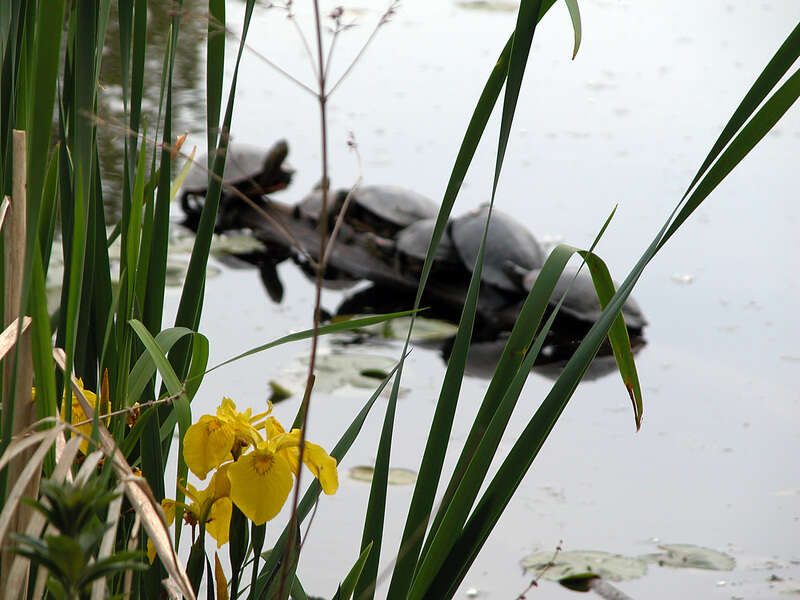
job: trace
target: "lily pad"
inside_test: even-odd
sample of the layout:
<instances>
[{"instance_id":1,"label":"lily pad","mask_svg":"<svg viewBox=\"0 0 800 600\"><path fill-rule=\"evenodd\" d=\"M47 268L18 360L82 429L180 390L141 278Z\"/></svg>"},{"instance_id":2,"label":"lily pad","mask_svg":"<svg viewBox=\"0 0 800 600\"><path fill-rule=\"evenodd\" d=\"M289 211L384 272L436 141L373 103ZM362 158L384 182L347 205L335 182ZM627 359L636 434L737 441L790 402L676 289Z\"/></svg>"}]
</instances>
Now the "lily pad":
<instances>
[{"instance_id":1,"label":"lily pad","mask_svg":"<svg viewBox=\"0 0 800 600\"><path fill-rule=\"evenodd\" d=\"M277 382L273 380L268 382L270 390L270 394L269 401L273 403L277 403L287 399L292 396L292 392Z\"/></svg>"},{"instance_id":2,"label":"lily pad","mask_svg":"<svg viewBox=\"0 0 800 600\"><path fill-rule=\"evenodd\" d=\"M393 485L411 485L415 483L418 475L413 471L401 468L390 468L388 472L388 484ZM374 474L374 468L369 466L357 466L349 469L349 476L353 479L360 481L371 482Z\"/></svg>"},{"instance_id":3,"label":"lily pad","mask_svg":"<svg viewBox=\"0 0 800 600\"><path fill-rule=\"evenodd\" d=\"M168 258L166 266L165 282L168 287L181 287L185 280L189 265L188 261L178 259ZM222 273L220 269L212 265L207 265L206 272L206 279L215 277Z\"/></svg>"},{"instance_id":4,"label":"lily pad","mask_svg":"<svg viewBox=\"0 0 800 600\"><path fill-rule=\"evenodd\" d=\"M358 388L374 390L380 382L395 366L395 359L385 356L377 355L346 353L318 354L315 364L316 366L314 392L330 393L348 386ZM303 356L298 360L298 364L287 369L278 375L282 385L290 391L301 396L305 388L307 374L308 356Z\"/></svg>"},{"instance_id":5,"label":"lily pad","mask_svg":"<svg viewBox=\"0 0 800 600\"><path fill-rule=\"evenodd\" d=\"M552 550L532 554L526 557L521 561L521 565L524 569L533 571L545 579L556 581L582 576L595 575L609 581L621 581L639 578L647 573L647 563L641 559L598 551L570 551L560 552L554 557Z\"/></svg>"},{"instance_id":6,"label":"lily pad","mask_svg":"<svg viewBox=\"0 0 800 600\"><path fill-rule=\"evenodd\" d=\"M519 6L519 2L498 0L461 0L456 2L456 5L464 9L491 12L514 12L518 10Z\"/></svg>"},{"instance_id":7,"label":"lily pad","mask_svg":"<svg viewBox=\"0 0 800 600\"><path fill-rule=\"evenodd\" d=\"M242 232L230 232L232 233L215 234L212 241L212 252L216 253L233 254L246 254L254 252L265 252L265 246L251 234Z\"/></svg>"},{"instance_id":8,"label":"lily pad","mask_svg":"<svg viewBox=\"0 0 800 600\"><path fill-rule=\"evenodd\" d=\"M640 557L648 562L664 566L679 568L690 568L723 571L733 570L735 566L735 559L723 552L690 544L666 544L657 546L665 552L644 555Z\"/></svg>"},{"instance_id":9,"label":"lily pad","mask_svg":"<svg viewBox=\"0 0 800 600\"><path fill-rule=\"evenodd\" d=\"M445 340L457 334L457 326L449 322L437 319L432 319L418 316L415 321L411 337L412 341L419 342ZM395 319L363 328L360 331L387 339L404 340L411 322L411 317L400 317ZM354 318L365 317L374 315L358 315Z\"/></svg>"}]
</instances>

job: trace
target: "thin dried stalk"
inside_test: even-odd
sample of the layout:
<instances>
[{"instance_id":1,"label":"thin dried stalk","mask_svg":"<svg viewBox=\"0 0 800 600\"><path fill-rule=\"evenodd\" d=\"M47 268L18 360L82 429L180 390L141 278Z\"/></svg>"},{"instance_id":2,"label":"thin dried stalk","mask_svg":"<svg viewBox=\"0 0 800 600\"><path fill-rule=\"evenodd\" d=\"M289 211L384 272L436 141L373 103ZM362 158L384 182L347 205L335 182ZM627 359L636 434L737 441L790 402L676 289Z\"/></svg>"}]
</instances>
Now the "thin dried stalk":
<instances>
[{"instance_id":1,"label":"thin dried stalk","mask_svg":"<svg viewBox=\"0 0 800 600\"><path fill-rule=\"evenodd\" d=\"M2 229L10 202L9 196L5 196L0 204L0 232Z\"/></svg>"},{"instance_id":2,"label":"thin dried stalk","mask_svg":"<svg viewBox=\"0 0 800 600\"><path fill-rule=\"evenodd\" d=\"M18 332L18 318L15 318L7 328L0 335L0 361L4 358L11 349L15 346L18 336L26 332L31 323L31 317L25 316L23 320L22 333Z\"/></svg>"},{"instance_id":3,"label":"thin dried stalk","mask_svg":"<svg viewBox=\"0 0 800 600\"><path fill-rule=\"evenodd\" d=\"M3 234L5 242L4 300L5 306L4 323L16 322L21 312L21 297L23 284L26 242L26 188L27 176L26 167L27 151L25 131L13 130L12 196L6 211ZM25 429L36 420L36 406L31 400L31 389L33 376L31 336L24 325L17 333L16 360L3 362L3 416L13 415L11 434L15 434ZM22 454L14 459L8 466L7 477L10 482L24 482L24 487L19 487L20 496L36 497L38 493L38 483L40 475L38 468L30 469L33 457ZM9 524L13 532L20 532L25 530L32 511L29 507L18 507ZM0 568L0 589L9 590L8 577L15 557L3 550ZM17 593L27 595L27 588L23 586ZM10 393L12 380L15 380L14 395Z\"/></svg>"},{"instance_id":4,"label":"thin dried stalk","mask_svg":"<svg viewBox=\"0 0 800 600\"><path fill-rule=\"evenodd\" d=\"M115 491L118 495L109 505L107 514L106 523L109 527L102 539L98 554L99 557L105 557L113 555L116 538L117 525L119 521L122 507L123 491L123 485L119 483ZM106 596L106 577L101 577L93 584L91 596L91 600L103 600Z\"/></svg>"}]
</instances>

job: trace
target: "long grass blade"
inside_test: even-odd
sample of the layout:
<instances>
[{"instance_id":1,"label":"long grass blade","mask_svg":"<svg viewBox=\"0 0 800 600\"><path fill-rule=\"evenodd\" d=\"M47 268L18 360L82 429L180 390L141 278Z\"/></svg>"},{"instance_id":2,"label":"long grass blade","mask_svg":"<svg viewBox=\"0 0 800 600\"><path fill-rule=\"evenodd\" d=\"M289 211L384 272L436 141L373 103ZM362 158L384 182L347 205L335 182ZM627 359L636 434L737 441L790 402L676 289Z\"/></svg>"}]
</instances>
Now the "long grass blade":
<instances>
[{"instance_id":1,"label":"long grass blade","mask_svg":"<svg viewBox=\"0 0 800 600\"><path fill-rule=\"evenodd\" d=\"M410 310L393 313L336 322L319 328L318 335L325 335L358 329L397 318L411 315L416 311ZM214 366L207 370L206 374L226 365L243 358L286 343L308 339L313 336L313 330L309 329L287 335L262 345L253 348Z\"/></svg>"}]
</instances>

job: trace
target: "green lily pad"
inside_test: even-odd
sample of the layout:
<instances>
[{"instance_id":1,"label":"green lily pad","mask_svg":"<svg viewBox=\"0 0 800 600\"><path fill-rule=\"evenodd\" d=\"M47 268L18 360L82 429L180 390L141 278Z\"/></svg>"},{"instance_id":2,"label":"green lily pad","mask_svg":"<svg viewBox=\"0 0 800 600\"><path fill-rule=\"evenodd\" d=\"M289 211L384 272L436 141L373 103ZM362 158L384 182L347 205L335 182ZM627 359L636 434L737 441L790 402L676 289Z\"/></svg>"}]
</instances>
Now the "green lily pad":
<instances>
[{"instance_id":1,"label":"green lily pad","mask_svg":"<svg viewBox=\"0 0 800 600\"><path fill-rule=\"evenodd\" d=\"M316 361L314 392L330 393L347 387L351 387L374 390L382 379L394 368L396 360L387 356L349 353L318 354ZM276 377L286 389L294 394L302 396L306 383L307 374L308 356L301 356L296 364L286 369Z\"/></svg>"},{"instance_id":2,"label":"green lily pad","mask_svg":"<svg viewBox=\"0 0 800 600\"><path fill-rule=\"evenodd\" d=\"M388 476L387 480L389 485L411 485L415 483L418 475L413 471L401 468L390 468L388 472ZM371 482L374 474L374 468L369 466L357 466L350 469L348 473L351 478L360 481Z\"/></svg>"},{"instance_id":3,"label":"green lily pad","mask_svg":"<svg viewBox=\"0 0 800 600\"><path fill-rule=\"evenodd\" d=\"M456 5L464 9L491 12L516 12L519 8L519 2L497 0L461 0L455 3Z\"/></svg>"},{"instance_id":4,"label":"green lily pad","mask_svg":"<svg viewBox=\"0 0 800 600\"><path fill-rule=\"evenodd\" d=\"M689 544L664 544L657 546L665 552L644 555L640 557L648 562L664 566L679 568L689 568L724 571L734 570L735 564L735 559L727 554L711 549Z\"/></svg>"},{"instance_id":5,"label":"green lily pad","mask_svg":"<svg viewBox=\"0 0 800 600\"><path fill-rule=\"evenodd\" d=\"M253 252L265 252L264 244L250 234L239 232L231 232L233 233L215 234L212 240L212 253L237 254L247 254Z\"/></svg>"},{"instance_id":6,"label":"green lily pad","mask_svg":"<svg viewBox=\"0 0 800 600\"><path fill-rule=\"evenodd\" d=\"M272 379L268 383L270 390L270 394L269 401L273 403L277 403L287 399L293 395L291 391Z\"/></svg>"},{"instance_id":7,"label":"green lily pad","mask_svg":"<svg viewBox=\"0 0 800 600\"><path fill-rule=\"evenodd\" d=\"M432 319L418 316L415 321L411 337L412 341L419 342L445 340L457 334L457 325L438 319ZM411 317L401 317L359 329L359 331L364 332L387 339L404 340L411 322ZM356 315L352 318L360 318L374 315Z\"/></svg>"},{"instance_id":8,"label":"green lily pad","mask_svg":"<svg viewBox=\"0 0 800 600\"><path fill-rule=\"evenodd\" d=\"M569 551L559 552L555 557L552 551L532 553L521 561L521 565L524 569L532 571L545 579L556 581L572 578L586 577L590 575L594 575L609 581L621 581L639 578L647 573L647 563L641 559L598 551Z\"/></svg>"},{"instance_id":9,"label":"green lily pad","mask_svg":"<svg viewBox=\"0 0 800 600\"><path fill-rule=\"evenodd\" d=\"M181 287L185 280L189 265L188 261L178 259L168 258L166 266L165 283L169 287ZM219 268L209 264L206 269L206 279L218 276L222 272Z\"/></svg>"}]
</instances>

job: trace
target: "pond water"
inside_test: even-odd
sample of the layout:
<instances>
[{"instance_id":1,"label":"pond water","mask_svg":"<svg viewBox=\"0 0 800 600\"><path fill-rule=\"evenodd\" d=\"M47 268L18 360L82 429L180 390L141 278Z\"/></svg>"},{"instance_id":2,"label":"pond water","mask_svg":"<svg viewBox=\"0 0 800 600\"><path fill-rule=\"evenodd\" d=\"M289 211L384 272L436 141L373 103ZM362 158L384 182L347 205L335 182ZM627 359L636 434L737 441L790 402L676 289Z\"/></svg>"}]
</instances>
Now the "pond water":
<instances>
[{"instance_id":1,"label":"pond water","mask_svg":"<svg viewBox=\"0 0 800 600\"><path fill-rule=\"evenodd\" d=\"M657 543L693 543L726 552L738 561L732 572L652 568L645 577L618 585L633 598L780 598L782 589L800 588L800 335L798 273L800 198L800 113L795 106L649 265L634 293L650 322L647 346L636 356L645 401L643 429L636 434L627 394L616 374L581 384L460 590L459 597L516 599L531 579L518 564L524 556L539 550L600 550L632 556L656 551ZM597 250L620 281L659 229L750 84L800 18L797 2L650 2L582 1L583 46L572 62L572 32L565 5L558 3L537 30L497 197L497 207L517 218L539 237L587 247L615 204L618 211ZM515 21L514 6L501 2L406 1L330 100L330 158L333 185L349 186L359 174L358 162L346 144L350 131L357 140L365 183L395 183L440 199L475 101ZM306 82L312 80L307 58L293 26L280 10L256 9L237 93L232 135L236 142L268 146L280 137L289 140L294 184L275 198L295 202L320 179L318 116L315 100L266 65L261 54ZM281 305L271 303L254 270L225 268L208 282L201 330L211 341L211 365L284 334L311 326L313 287L291 263L278 267L287 292ZM341 467L339 493L321 500L298 572L308 593L330 596L357 556L369 485L345 476L349 468L373 463L385 404L380 401ZM436 351L416 346L408 360L396 423L392 467L416 470L445 368ZM250 357L208 375L193 407L195 417L214 409L224 394L243 406L262 407L268 392L266 383L308 353L307 345L300 343ZM352 388L313 395L309 438L330 449L370 393L369 389ZM489 199L498 119L488 129L453 212L458 215ZM344 14L364 24L339 36L334 56L332 77L342 72L368 35L381 10L364 1ZM451 468L488 382L483 378L466 377L446 468ZM553 382L537 374L530 376L499 452L506 453ZM389 497L382 570L397 549L412 486L395 486ZM566 598L574 593L544 581L526 597ZM296 397L275 406L280 421L291 422L300 400ZM204 149L203 118L193 119L188 144ZM398 358L401 345L387 343L359 350ZM334 310L343 294L325 291L322 305ZM297 6L299 24L311 33L309 8ZM229 4L229 22L240 24L241 5ZM173 312L179 298L176 291L168 300ZM283 517L267 533L277 535Z\"/></svg>"}]
</instances>

